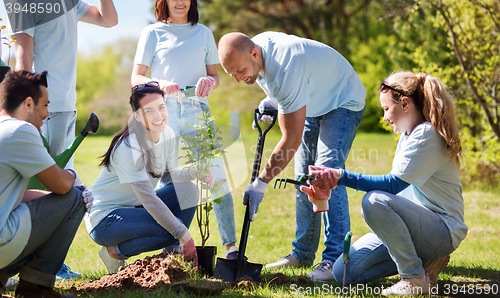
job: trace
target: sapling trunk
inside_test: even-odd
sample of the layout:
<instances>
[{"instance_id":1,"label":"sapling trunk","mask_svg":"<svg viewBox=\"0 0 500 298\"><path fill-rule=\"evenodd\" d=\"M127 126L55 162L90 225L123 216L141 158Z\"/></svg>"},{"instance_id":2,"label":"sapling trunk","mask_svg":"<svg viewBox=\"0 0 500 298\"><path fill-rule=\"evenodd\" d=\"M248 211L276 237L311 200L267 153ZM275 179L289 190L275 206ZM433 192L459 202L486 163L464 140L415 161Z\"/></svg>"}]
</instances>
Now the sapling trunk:
<instances>
[{"instance_id":1,"label":"sapling trunk","mask_svg":"<svg viewBox=\"0 0 500 298\"><path fill-rule=\"evenodd\" d=\"M200 231L201 239L201 245L203 249L207 241L210 236L209 221L209 212L205 212L209 206L209 202L207 201L203 204L203 189L202 185L203 183L199 180L197 180L197 186L200 191L199 192L198 203L196 209L196 213L198 226ZM208 190L205 190L205 195L210 195Z\"/></svg>"}]
</instances>

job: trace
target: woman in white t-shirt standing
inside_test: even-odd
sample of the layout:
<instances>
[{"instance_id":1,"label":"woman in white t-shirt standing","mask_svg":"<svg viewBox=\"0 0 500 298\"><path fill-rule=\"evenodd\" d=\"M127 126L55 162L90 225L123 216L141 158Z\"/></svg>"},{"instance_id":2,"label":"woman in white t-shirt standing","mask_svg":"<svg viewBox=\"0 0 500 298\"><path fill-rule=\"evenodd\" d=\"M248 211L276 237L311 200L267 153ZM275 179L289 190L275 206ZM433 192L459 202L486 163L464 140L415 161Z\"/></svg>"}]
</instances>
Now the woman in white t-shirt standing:
<instances>
[{"instance_id":1,"label":"woman in white t-shirt standing","mask_svg":"<svg viewBox=\"0 0 500 298\"><path fill-rule=\"evenodd\" d=\"M160 87L166 94L165 98L170 118L169 124L176 136L190 133L194 130L186 125L191 124L196 124L196 114L202 115L202 111L209 112L209 107L207 98L212 90L218 87L219 81L217 70L218 54L215 41L212 32L205 26L198 23L197 0L155 0L155 12L157 19L157 23L147 26L142 32L138 43L131 80L133 86L153 80L160 82ZM214 210L222 242L226 247L226 255L228 259L235 259L237 255L233 200L228 185L222 159L218 158L211 161L216 167L210 168L214 174L216 182L225 182L219 193L213 195L222 198L221 204L214 204ZM161 179L160 185L169 184L171 178L166 175ZM193 93L191 89L180 93L187 86L196 86ZM151 78L146 77L147 71L151 65Z\"/></svg>"},{"instance_id":2,"label":"woman in white t-shirt standing","mask_svg":"<svg viewBox=\"0 0 500 298\"><path fill-rule=\"evenodd\" d=\"M133 87L130 99L133 115L126 126L114 136L101 164L103 168L93 186L94 198L94 205L90 213L85 216L85 223L90 237L98 244L103 246L98 253L110 273L116 273L120 266L126 266L125 260L129 257L179 243L179 249L186 259L194 259L196 264L197 256L194 242L188 229L194 216L196 203L196 186L190 181L196 178L196 170L189 168L180 170L175 168L176 159L175 150L175 135L167 125L168 115L163 92L159 87L159 82L150 82ZM175 183L154 190L162 174L169 171ZM203 181L213 185L213 175L207 175Z\"/></svg>"},{"instance_id":3,"label":"woman in white t-shirt standing","mask_svg":"<svg viewBox=\"0 0 500 298\"><path fill-rule=\"evenodd\" d=\"M436 77L422 73L395 72L382 82L380 90L380 100L384 113L384 121L389 122L394 132L401 134L390 173L386 175L371 175L353 174L341 169L310 167L309 173L316 177L308 187L300 187L309 194L310 200L321 199L325 191L341 185L367 192L362 201L362 214L372 232L363 236L352 245L345 275L342 254L333 266L333 275L338 282L344 279L348 283L364 283L399 273L401 280L390 288L383 289L382 295L398 295L407 296L426 295L435 291L438 275L448 263L451 254L466 236L468 229L464 222L464 206L459 171L460 158L462 149L457 126L452 98L441 81Z\"/></svg>"}]
</instances>

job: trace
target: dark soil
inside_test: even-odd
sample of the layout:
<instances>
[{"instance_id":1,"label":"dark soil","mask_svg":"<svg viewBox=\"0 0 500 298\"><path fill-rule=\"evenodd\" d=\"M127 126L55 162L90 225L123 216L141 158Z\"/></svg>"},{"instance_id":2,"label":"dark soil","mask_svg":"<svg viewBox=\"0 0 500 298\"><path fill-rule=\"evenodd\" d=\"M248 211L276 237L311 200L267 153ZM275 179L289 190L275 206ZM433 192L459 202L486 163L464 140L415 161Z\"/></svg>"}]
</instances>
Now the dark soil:
<instances>
[{"instance_id":1,"label":"dark soil","mask_svg":"<svg viewBox=\"0 0 500 298\"><path fill-rule=\"evenodd\" d=\"M280 287L287 286L293 283L303 285L314 285L313 282L304 277L293 280L278 272L271 277L260 277L259 282L255 282L246 276L233 283L226 283L221 280L212 278L199 280L189 280L187 272L177 259L168 254L162 254L151 256L120 269L117 273L106 275L97 280L81 285L74 291L81 294L90 292L102 294L110 290L115 290L119 292L126 290L156 290L160 289L171 290L177 293L186 292L200 296L220 295L224 289L228 288L252 291L261 284L268 284L272 286Z\"/></svg>"}]
</instances>

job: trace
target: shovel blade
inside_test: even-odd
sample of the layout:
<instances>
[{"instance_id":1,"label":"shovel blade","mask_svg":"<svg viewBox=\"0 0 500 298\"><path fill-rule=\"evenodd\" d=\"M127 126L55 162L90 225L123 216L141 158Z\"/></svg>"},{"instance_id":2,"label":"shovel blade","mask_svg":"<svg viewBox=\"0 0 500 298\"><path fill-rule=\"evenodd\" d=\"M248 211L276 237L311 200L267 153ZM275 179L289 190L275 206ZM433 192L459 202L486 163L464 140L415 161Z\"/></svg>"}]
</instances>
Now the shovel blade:
<instances>
[{"instance_id":1,"label":"shovel blade","mask_svg":"<svg viewBox=\"0 0 500 298\"><path fill-rule=\"evenodd\" d=\"M243 262L240 266L242 266L240 273L241 274L237 274L238 264L237 260L230 260L222 258L217 258L216 269L215 267L214 277L220 279L221 279L225 282L232 282L236 281L241 278L247 276L251 278L254 282L258 281L263 265L261 264L251 263L245 260Z\"/></svg>"}]
</instances>

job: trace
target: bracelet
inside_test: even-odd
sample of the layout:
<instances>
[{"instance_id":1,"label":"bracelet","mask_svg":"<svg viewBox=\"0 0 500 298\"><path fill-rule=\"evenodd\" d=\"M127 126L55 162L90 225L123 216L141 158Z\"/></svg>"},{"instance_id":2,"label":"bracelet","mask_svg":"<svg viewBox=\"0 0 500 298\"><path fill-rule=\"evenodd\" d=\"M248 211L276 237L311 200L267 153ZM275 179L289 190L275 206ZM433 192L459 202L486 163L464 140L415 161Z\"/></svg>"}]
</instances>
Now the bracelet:
<instances>
[{"instance_id":1,"label":"bracelet","mask_svg":"<svg viewBox=\"0 0 500 298\"><path fill-rule=\"evenodd\" d=\"M64 170L71 171L74 175L74 180L76 180L77 176L76 172L72 169L68 169L70 168Z\"/></svg>"}]
</instances>

